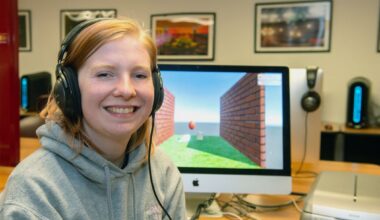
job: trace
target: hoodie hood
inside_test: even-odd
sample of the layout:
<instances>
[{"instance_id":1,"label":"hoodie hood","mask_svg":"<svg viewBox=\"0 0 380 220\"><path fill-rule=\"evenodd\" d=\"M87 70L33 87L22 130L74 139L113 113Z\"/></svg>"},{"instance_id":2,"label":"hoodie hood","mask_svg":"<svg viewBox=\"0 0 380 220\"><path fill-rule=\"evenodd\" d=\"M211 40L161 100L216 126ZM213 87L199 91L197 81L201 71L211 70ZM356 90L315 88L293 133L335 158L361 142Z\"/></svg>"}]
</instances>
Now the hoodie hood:
<instances>
[{"instance_id":1,"label":"hoodie hood","mask_svg":"<svg viewBox=\"0 0 380 220\"><path fill-rule=\"evenodd\" d=\"M70 147L71 143L77 145L79 144L84 145L77 139L72 139L56 122L47 122L47 123L38 128L36 132L40 139L41 145L43 148L59 156L67 161L77 168L80 173L93 181L101 184L105 183L106 174L105 170L108 169L110 181L134 172L143 165L146 150L144 146L140 146L131 152L130 153L130 159L127 166L123 169L119 168L92 149L86 146L82 146L81 152L77 153Z\"/></svg>"}]
</instances>

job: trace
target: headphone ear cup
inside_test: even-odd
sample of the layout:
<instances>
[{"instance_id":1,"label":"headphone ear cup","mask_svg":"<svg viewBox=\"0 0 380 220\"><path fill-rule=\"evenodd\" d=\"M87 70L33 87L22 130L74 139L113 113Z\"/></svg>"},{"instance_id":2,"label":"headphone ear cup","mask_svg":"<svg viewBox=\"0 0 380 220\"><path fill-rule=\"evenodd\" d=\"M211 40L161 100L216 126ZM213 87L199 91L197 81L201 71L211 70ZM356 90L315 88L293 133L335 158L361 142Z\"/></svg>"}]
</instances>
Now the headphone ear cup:
<instances>
[{"instance_id":1,"label":"headphone ear cup","mask_svg":"<svg viewBox=\"0 0 380 220\"><path fill-rule=\"evenodd\" d=\"M303 109L307 112L313 112L313 111L317 110L320 105L321 101L320 95L317 92L313 91L309 91L303 95L301 101L301 105Z\"/></svg>"},{"instance_id":2,"label":"headphone ear cup","mask_svg":"<svg viewBox=\"0 0 380 220\"><path fill-rule=\"evenodd\" d=\"M162 105L164 99L163 82L161 76L161 74L157 66L152 73L154 89L154 99L152 111L152 114L156 112Z\"/></svg>"},{"instance_id":3,"label":"headphone ear cup","mask_svg":"<svg viewBox=\"0 0 380 220\"><path fill-rule=\"evenodd\" d=\"M66 118L74 124L79 121L82 116L81 99L80 91L76 74L74 70L69 67L64 67L58 64L56 73L57 75L57 79L54 88L54 98L58 106L61 110Z\"/></svg>"}]
</instances>

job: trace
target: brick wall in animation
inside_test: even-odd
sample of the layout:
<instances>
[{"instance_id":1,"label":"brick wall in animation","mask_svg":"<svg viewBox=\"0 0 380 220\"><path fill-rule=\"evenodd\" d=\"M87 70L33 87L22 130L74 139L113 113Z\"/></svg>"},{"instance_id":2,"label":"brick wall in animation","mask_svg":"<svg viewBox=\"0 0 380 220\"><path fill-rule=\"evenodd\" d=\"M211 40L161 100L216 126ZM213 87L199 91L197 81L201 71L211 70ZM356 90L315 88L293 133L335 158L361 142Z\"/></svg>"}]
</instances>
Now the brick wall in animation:
<instances>
[{"instance_id":1,"label":"brick wall in animation","mask_svg":"<svg viewBox=\"0 0 380 220\"><path fill-rule=\"evenodd\" d=\"M235 84L221 97L220 120L220 135L242 153L260 166L265 167L266 156L265 139L265 124L264 87L257 85L257 74L247 74Z\"/></svg>"},{"instance_id":2,"label":"brick wall in animation","mask_svg":"<svg viewBox=\"0 0 380 220\"><path fill-rule=\"evenodd\" d=\"M165 88L164 89L164 99L163 103L161 107L156 113L155 119L156 135L156 139L155 145L159 145L173 135L174 135L174 110L175 98L171 92Z\"/></svg>"}]
</instances>

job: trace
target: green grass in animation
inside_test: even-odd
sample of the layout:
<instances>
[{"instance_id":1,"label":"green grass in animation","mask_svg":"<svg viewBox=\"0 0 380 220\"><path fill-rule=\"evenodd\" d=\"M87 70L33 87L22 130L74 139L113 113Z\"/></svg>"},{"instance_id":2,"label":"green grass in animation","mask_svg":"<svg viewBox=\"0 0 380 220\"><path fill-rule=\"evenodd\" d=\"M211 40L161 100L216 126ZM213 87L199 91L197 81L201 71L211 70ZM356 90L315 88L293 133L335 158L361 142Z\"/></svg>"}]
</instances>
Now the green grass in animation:
<instances>
[{"instance_id":1,"label":"green grass in animation","mask_svg":"<svg viewBox=\"0 0 380 220\"><path fill-rule=\"evenodd\" d=\"M223 168L232 168L255 169L261 168L260 167L241 153L222 138L218 136L204 136L202 140L197 140L196 135L173 135L173 136L160 145L160 146L171 158L178 167L192 167Z\"/></svg>"}]
</instances>

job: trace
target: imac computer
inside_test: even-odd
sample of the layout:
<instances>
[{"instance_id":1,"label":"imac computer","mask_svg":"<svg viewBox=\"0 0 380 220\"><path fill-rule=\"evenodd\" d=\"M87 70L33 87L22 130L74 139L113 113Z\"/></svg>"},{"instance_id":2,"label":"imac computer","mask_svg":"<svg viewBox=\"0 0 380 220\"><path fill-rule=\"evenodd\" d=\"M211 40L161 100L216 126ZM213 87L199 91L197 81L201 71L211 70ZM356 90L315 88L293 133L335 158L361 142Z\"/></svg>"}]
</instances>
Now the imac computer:
<instances>
[{"instance_id":1,"label":"imac computer","mask_svg":"<svg viewBox=\"0 0 380 220\"><path fill-rule=\"evenodd\" d=\"M163 105L156 114L156 146L166 152L178 167L183 177L185 192L194 193L240 193L273 194L289 194L291 190L290 145L290 108L289 85L289 69L285 67L204 65L174 65L164 64L159 66L163 82L165 95Z\"/></svg>"}]
</instances>

